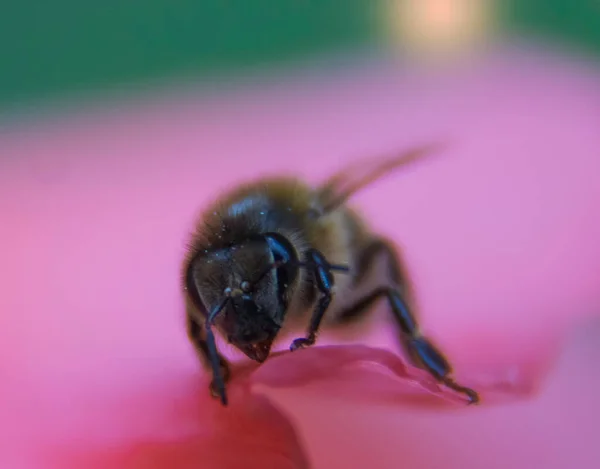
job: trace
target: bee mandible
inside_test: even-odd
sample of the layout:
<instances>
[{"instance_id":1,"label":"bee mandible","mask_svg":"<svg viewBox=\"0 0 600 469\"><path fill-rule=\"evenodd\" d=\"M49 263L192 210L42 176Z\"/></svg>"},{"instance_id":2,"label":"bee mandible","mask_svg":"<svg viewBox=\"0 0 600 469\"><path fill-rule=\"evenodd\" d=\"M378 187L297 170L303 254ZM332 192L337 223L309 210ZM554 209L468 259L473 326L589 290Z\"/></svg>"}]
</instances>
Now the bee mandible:
<instances>
[{"instance_id":1,"label":"bee mandible","mask_svg":"<svg viewBox=\"0 0 600 469\"><path fill-rule=\"evenodd\" d=\"M283 326L307 327L305 335L294 340L289 347L291 351L314 345L321 326L341 326L365 317L377 300L385 298L397 323L399 340L412 364L430 373L437 381L467 397L470 404L480 401L477 392L452 380L452 368L442 352L421 332L416 318L407 275L394 244L371 231L358 213L347 205L348 199L360 190L394 170L414 163L440 149L435 145L422 145L396 155L363 161L344 169L317 187L295 177L279 177L263 178L237 187L222 196L204 212L193 235L183 267L183 284L185 292L187 333L203 365L214 374L209 390L227 406L226 384L230 377L230 368L226 359L218 353L215 341L215 331L251 359L261 363L265 362ZM378 260L384 263L385 277L367 291L362 291Z\"/></svg>"}]
</instances>

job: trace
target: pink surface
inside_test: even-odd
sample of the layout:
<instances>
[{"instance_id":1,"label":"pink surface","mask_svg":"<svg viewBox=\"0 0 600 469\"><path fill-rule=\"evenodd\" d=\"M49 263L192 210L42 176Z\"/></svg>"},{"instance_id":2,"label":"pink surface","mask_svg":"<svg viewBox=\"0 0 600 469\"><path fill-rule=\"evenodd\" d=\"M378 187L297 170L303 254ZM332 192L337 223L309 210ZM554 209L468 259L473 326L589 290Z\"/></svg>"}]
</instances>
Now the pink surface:
<instances>
[{"instance_id":1,"label":"pink surface","mask_svg":"<svg viewBox=\"0 0 600 469\"><path fill-rule=\"evenodd\" d=\"M600 89L598 77L554 61L514 56L443 74L396 73L389 68L348 73L336 78L313 79L212 100L190 97L129 109L56 119L52 124L5 132L0 138L0 204L3 260L0 329L0 468L50 467L175 468L203 467L317 467L531 468L599 467L600 459L595 437L600 410L599 329L590 327L554 368L564 333L600 311L600 183ZM447 351L461 380L481 389L489 403L473 409L442 399L430 382L385 352L359 347L322 348L277 357L232 385L232 408L224 411L205 395L206 377L200 373L184 333L178 270L194 215L218 191L239 180L269 172L297 172L317 181L352 159L448 137L454 146L441 157L385 180L355 199L375 228L400 242L415 285L424 329ZM393 330L382 306L375 322L357 342L394 349ZM415 389L413 377L430 391ZM337 337L325 336L322 344L336 342Z\"/></svg>"}]
</instances>

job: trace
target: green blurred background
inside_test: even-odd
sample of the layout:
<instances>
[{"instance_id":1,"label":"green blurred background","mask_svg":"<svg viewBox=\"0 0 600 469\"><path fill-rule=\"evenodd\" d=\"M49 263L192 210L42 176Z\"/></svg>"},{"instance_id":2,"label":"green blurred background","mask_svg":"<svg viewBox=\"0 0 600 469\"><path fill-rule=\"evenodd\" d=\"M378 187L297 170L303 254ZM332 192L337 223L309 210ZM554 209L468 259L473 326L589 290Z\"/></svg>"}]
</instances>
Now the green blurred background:
<instances>
[{"instance_id":1,"label":"green blurred background","mask_svg":"<svg viewBox=\"0 0 600 469\"><path fill-rule=\"evenodd\" d=\"M18 107L83 92L180 76L202 76L218 74L236 74L248 67L272 64L367 45L377 41L378 32L373 13L374 0L146 0L142 2L125 2L121 0L105 0L101 2L83 2L74 0L34 1L5 2L0 15L0 113ZM502 24L505 30L573 46L600 56L600 2L592 0L525 0L504 3Z\"/></svg>"}]
</instances>

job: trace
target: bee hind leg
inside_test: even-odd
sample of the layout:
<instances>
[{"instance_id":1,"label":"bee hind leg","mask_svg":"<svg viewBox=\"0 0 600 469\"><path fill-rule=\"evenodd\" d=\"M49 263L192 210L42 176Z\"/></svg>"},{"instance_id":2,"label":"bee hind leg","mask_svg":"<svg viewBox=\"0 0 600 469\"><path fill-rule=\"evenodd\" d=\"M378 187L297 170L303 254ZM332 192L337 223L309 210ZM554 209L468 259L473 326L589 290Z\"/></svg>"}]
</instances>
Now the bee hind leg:
<instances>
[{"instance_id":1,"label":"bee hind leg","mask_svg":"<svg viewBox=\"0 0 600 469\"><path fill-rule=\"evenodd\" d=\"M387 288L385 293L391 308L401 330L401 340L413 363L417 366L429 372L437 381L441 382L449 388L466 395L469 400L469 404L473 404L479 402L479 395L473 390L456 383L450 376L452 372L452 367L442 353L432 342L421 334L415 319L399 292L393 288Z\"/></svg>"},{"instance_id":2,"label":"bee hind leg","mask_svg":"<svg viewBox=\"0 0 600 469\"><path fill-rule=\"evenodd\" d=\"M452 367L442 353L432 342L420 333L417 321L409 306L410 300L412 296L406 274L400 263L397 253L391 245L382 239L376 239L368 244L360 253L357 260L357 270L354 282L356 287L362 281L379 255L384 255L387 263L387 274L389 286L379 287L349 307L338 313L338 321L342 323L365 314L373 303L379 299L386 298L400 329L400 341L414 365L427 371L437 380L449 388L467 396L470 404L479 402L479 397L477 392L455 382L450 376L452 372Z\"/></svg>"}]
</instances>

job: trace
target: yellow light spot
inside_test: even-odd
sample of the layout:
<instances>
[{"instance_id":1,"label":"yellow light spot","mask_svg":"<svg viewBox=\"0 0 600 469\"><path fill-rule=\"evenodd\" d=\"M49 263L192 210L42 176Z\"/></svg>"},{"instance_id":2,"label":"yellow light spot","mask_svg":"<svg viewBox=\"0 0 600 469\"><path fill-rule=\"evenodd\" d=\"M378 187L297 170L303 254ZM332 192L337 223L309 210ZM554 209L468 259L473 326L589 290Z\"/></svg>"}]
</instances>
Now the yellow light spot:
<instances>
[{"instance_id":1,"label":"yellow light spot","mask_svg":"<svg viewBox=\"0 0 600 469\"><path fill-rule=\"evenodd\" d=\"M490 36L494 28L496 16L495 0L388 0L383 2L384 8L384 25L394 45L411 52L429 55L446 55L473 49L483 44Z\"/></svg>"}]
</instances>

